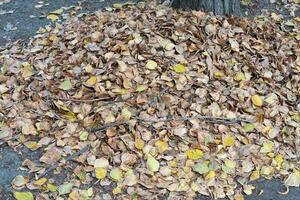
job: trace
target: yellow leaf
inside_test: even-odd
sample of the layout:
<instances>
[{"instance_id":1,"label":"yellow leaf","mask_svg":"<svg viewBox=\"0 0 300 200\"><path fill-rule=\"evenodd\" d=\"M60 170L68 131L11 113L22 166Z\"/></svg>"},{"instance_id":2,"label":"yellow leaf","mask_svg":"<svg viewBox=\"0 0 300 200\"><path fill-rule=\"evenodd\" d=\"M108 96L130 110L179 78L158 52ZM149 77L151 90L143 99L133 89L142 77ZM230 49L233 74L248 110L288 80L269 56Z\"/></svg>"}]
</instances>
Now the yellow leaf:
<instances>
[{"instance_id":1,"label":"yellow leaf","mask_svg":"<svg viewBox=\"0 0 300 200\"><path fill-rule=\"evenodd\" d=\"M215 176L215 172L211 170L211 172L210 170L206 176L205 175L205 180L210 180L214 178Z\"/></svg>"},{"instance_id":2,"label":"yellow leaf","mask_svg":"<svg viewBox=\"0 0 300 200\"><path fill-rule=\"evenodd\" d=\"M96 169L95 167L95 174L97 179L101 180L105 178L107 173L107 170L106 169L101 167L97 167Z\"/></svg>"},{"instance_id":3,"label":"yellow leaf","mask_svg":"<svg viewBox=\"0 0 300 200\"><path fill-rule=\"evenodd\" d=\"M274 158L279 168L280 167L281 168L284 161L283 158L284 157L280 154L279 154L274 157L276 158Z\"/></svg>"},{"instance_id":4,"label":"yellow leaf","mask_svg":"<svg viewBox=\"0 0 300 200\"><path fill-rule=\"evenodd\" d=\"M234 137L230 135L226 135L223 139L222 141L224 146L226 147L230 147L234 145L235 143L235 137Z\"/></svg>"},{"instance_id":5,"label":"yellow leaf","mask_svg":"<svg viewBox=\"0 0 300 200\"><path fill-rule=\"evenodd\" d=\"M148 60L146 66L147 69L152 70L156 69L158 65L157 64L156 62L152 60Z\"/></svg>"},{"instance_id":6,"label":"yellow leaf","mask_svg":"<svg viewBox=\"0 0 300 200\"><path fill-rule=\"evenodd\" d=\"M23 78L27 78L33 75L33 71L32 73L33 69L32 67L28 62L24 62L23 64L22 62L23 70L23 75L22 73Z\"/></svg>"},{"instance_id":7,"label":"yellow leaf","mask_svg":"<svg viewBox=\"0 0 300 200\"><path fill-rule=\"evenodd\" d=\"M158 152L162 153L168 149L168 143L167 143L164 141L158 140L157 142L156 140L155 146L158 150Z\"/></svg>"},{"instance_id":8,"label":"yellow leaf","mask_svg":"<svg viewBox=\"0 0 300 200\"><path fill-rule=\"evenodd\" d=\"M92 76L86 81L86 85L90 87L94 86L95 85L97 81L97 77L96 76Z\"/></svg>"},{"instance_id":9,"label":"yellow leaf","mask_svg":"<svg viewBox=\"0 0 300 200\"><path fill-rule=\"evenodd\" d=\"M261 169L261 173L260 171L261 175L268 176L271 174L273 170L272 167L268 166L263 166Z\"/></svg>"},{"instance_id":10,"label":"yellow leaf","mask_svg":"<svg viewBox=\"0 0 300 200\"><path fill-rule=\"evenodd\" d=\"M59 19L59 17L55 14L48 14L47 19L52 20L50 21L55 21Z\"/></svg>"},{"instance_id":11,"label":"yellow leaf","mask_svg":"<svg viewBox=\"0 0 300 200\"><path fill-rule=\"evenodd\" d=\"M274 149L274 143L271 141L266 141L265 143L264 141L262 148L260 150L261 153L268 153L273 151Z\"/></svg>"},{"instance_id":12,"label":"yellow leaf","mask_svg":"<svg viewBox=\"0 0 300 200\"><path fill-rule=\"evenodd\" d=\"M115 122L115 118L113 114L110 113L105 119L105 123L107 124Z\"/></svg>"},{"instance_id":13,"label":"yellow leaf","mask_svg":"<svg viewBox=\"0 0 300 200\"><path fill-rule=\"evenodd\" d=\"M145 143L141 138L140 140L139 138L135 140L135 145L136 149L142 150L144 147Z\"/></svg>"},{"instance_id":14,"label":"yellow leaf","mask_svg":"<svg viewBox=\"0 0 300 200\"><path fill-rule=\"evenodd\" d=\"M92 73L94 70L93 66L89 64L85 66L85 71L88 73Z\"/></svg>"},{"instance_id":15,"label":"yellow leaf","mask_svg":"<svg viewBox=\"0 0 300 200\"><path fill-rule=\"evenodd\" d=\"M141 92L147 89L149 87L146 85L138 85L136 89L137 92Z\"/></svg>"},{"instance_id":16,"label":"yellow leaf","mask_svg":"<svg viewBox=\"0 0 300 200\"><path fill-rule=\"evenodd\" d=\"M65 111L64 117L71 122L73 122L77 120L76 114L75 113L71 111L67 111L66 113Z\"/></svg>"},{"instance_id":17,"label":"yellow leaf","mask_svg":"<svg viewBox=\"0 0 300 200\"><path fill-rule=\"evenodd\" d=\"M191 149L186 151L186 155L188 158L189 159L193 160L197 160L201 158L202 158L203 154L203 152L201 150L197 149Z\"/></svg>"},{"instance_id":18,"label":"yellow leaf","mask_svg":"<svg viewBox=\"0 0 300 200\"><path fill-rule=\"evenodd\" d=\"M256 180L260 178L260 170L257 169L253 171L250 177L251 182L252 181Z\"/></svg>"},{"instance_id":19,"label":"yellow leaf","mask_svg":"<svg viewBox=\"0 0 300 200\"><path fill-rule=\"evenodd\" d=\"M186 67L184 65L180 64L176 64L173 68L176 73L185 73L186 71Z\"/></svg>"},{"instance_id":20,"label":"yellow leaf","mask_svg":"<svg viewBox=\"0 0 300 200\"><path fill-rule=\"evenodd\" d=\"M244 81L246 79L244 73L243 72L239 72L235 75L234 80L239 81Z\"/></svg>"},{"instance_id":21,"label":"yellow leaf","mask_svg":"<svg viewBox=\"0 0 300 200\"><path fill-rule=\"evenodd\" d=\"M114 8L121 9L123 5L124 4L118 3L116 3L112 5L113 7Z\"/></svg>"},{"instance_id":22,"label":"yellow leaf","mask_svg":"<svg viewBox=\"0 0 300 200\"><path fill-rule=\"evenodd\" d=\"M123 109L122 110L122 115L123 119L127 121L128 120L131 118L132 113L126 108L125 108Z\"/></svg>"},{"instance_id":23,"label":"yellow leaf","mask_svg":"<svg viewBox=\"0 0 300 200\"><path fill-rule=\"evenodd\" d=\"M217 71L215 72L214 73L214 78L218 79L224 77L224 73L221 71Z\"/></svg>"},{"instance_id":24,"label":"yellow leaf","mask_svg":"<svg viewBox=\"0 0 300 200\"><path fill-rule=\"evenodd\" d=\"M59 89L65 90L66 91L72 89L72 85L70 79L67 79L61 83L59 87Z\"/></svg>"},{"instance_id":25,"label":"yellow leaf","mask_svg":"<svg viewBox=\"0 0 300 200\"><path fill-rule=\"evenodd\" d=\"M251 97L252 103L256 106L261 107L263 104L263 99L258 95L254 95Z\"/></svg>"},{"instance_id":26,"label":"yellow leaf","mask_svg":"<svg viewBox=\"0 0 300 200\"><path fill-rule=\"evenodd\" d=\"M60 8L60 9L55 10L51 12L50 13L50 14L54 14L58 15L62 14L64 10L62 9L64 8Z\"/></svg>"},{"instance_id":27,"label":"yellow leaf","mask_svg":"<svg viewBox=\"0 0 300 200\"><path fill-rule=\"evenodd\" d=\"M115 188L114 188L112 192L114 196L115 195L120 194L122 191L120 187L118 186Z\"/></svg>"},{"instance_id":28,"label":"yellow leaf","mask_svg":"<svg viewBox=\"0 0 300 200\"><path fill-rule=\"evenodd\" d=\"M47 178L41 178L33 182L34 185L41 186L47 182Z\"/></svg>"},{"instance_id":29,"label":"yellow leaf","mask_svg":"<svg viewBox=\"0 0 300 200\"><path fill-rule=\"evenodd\" d=\"M38 143L35 141L28 141L23 144L29 149L33 151L34 151L39 148Z\"/></svg>"},{"instance_id":30,"label":"yellow leaf","mask_svg":"<svg viewBox=\"0 0 300 200\"><path fill-rule=\"evenodd\" d=\"M88 139L89 133L86 131L81 131L79 137L81 141L84 141Z\"/></svg>"},{"instance_id":31,"label":"yellow leaf","mask_svg":"<svg viewBox=\"0 0 300 200\"><path fill-rule=\"evenodd\" d=\"M30 192L14 192L13 194L16 200L34 200L34 197L32 193Z\"/></svg>"},{"instance_id":32,"label":"yellow leaf","mask_svg":"<svg viewBox=\"0 0 300 200\"><path fill-rule=\"evenodd\" d=\"M47 183L46 189L52 192L56 192L57 190L57 186L54 185L50 183Z\"/></svg>"},{"instance_id":33,"label":"yellow leaf","mask_svg":"<svg viewBox=\"0 0 300 200\"><path fill-rule=\"evenodd\" d=\"M242 194L238 194L234 196L234 200L244 200L244 196Z\"/></svg>"},{"instance_id":34,"label":"yellow leaf","mask_svg":"<svg viewBox=\"0 0 300 200\"><path fill-rule=\"evenodd\" d=\"M72 191L69 195L69 200L79 200L80 198L79 193L76 191Z\"/></svg>"}]
</instances>

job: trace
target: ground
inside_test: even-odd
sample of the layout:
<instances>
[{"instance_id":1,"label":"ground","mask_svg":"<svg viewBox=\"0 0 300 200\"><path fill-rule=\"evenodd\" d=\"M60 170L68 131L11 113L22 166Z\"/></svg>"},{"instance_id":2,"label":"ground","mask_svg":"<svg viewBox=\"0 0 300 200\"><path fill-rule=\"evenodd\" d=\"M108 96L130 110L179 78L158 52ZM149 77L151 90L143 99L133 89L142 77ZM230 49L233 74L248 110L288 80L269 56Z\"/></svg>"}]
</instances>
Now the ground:
<instances>
[{"instance_id":1,"label":"ground","mask_svg":"<svg viewBox=\"0 0 300 200\"><path fill-rule=\"evenodd\" d=\"M35 5L38 5L38 1L30 0L11 0L11 2L0 5L0 11L13 11L10 13L0 15L0 49L10 42L13 42L20 39L26 42L28 38L34 35L39 28L49 24L49 19L46 18L48 12L64 7L68 7L73 5L77 5L78 1L76 0L70 0L66 1L58 0L44 1L50 5L45 5L40 8L35 8ZM14 199L11 195L12 188L10 186L12 180L16 175L21 174L26 175L26 172L20 168L23 161L27 158L33 160L38 160L41 155L38 150L33 152L23 147L18 148L14 151L6 145L0 141L0 193L1 199ZM294 200L298 199L300 188L290 188L290 192L286 195L281 195L277 193L280 191L284 191L285 189L282 185L279 180L261 180L256 183L256 192L251 196L247 196L246 199L251 200L257 199L264 200ZM117 1L107 0L102 1L98 0L87 0L81 4L83 9L82 12L92 12L99 9L103 9L110 6ZM56 177L62 184L64 179L63 174L67 177L68 169L63 173ZM262 190L264 191L258 198L257 194ZM30 15L33 15L37 17L30 18ZM199 197L199 199L203 199L203 197Z\"/></svg>"}]
</instances>

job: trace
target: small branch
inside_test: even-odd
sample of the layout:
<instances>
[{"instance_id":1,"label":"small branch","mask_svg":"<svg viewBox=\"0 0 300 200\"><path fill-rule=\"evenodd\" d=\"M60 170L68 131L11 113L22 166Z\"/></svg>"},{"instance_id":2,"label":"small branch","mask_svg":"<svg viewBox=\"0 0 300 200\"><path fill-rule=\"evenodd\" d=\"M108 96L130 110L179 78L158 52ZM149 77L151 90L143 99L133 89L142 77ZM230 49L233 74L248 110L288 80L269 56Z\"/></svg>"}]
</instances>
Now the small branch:
<instances>
[{"instance_id":1,"label":"small branch","mask_svg":"<svg viewBox=\"0 0 300 200\"><path fill-rule=\"evenodd\" d=\"M75 158L76 157L80 156L80 155L89 150L90 146L89 144L88 144L78 151L74 153L69 156L66 157L65 160L67 162ZM56 163L46 170L45 172L38 176L38 178L40 178L46 175L51 172L59 166L59 162Z\"/></svg>"},{"instance_id":2,"label":"small branch","mask_svg":"<svg viewBox=\"0 0 300 200\"><path fill-rule=\"evenodd\" d=\"M92 132L103 131L111 127L112 127L129 123L134 121L148 123L168 122L171 121L187 121L195 119L198 119L209 123L220 124L224 124L228 125L235 124L239 124L243 122L246 123L251 123L251 121L249 120L237 118L227 118L217 117L199 116L195 116L191 117L173 117L169 118L151 119L147 120L149 119L134 118L128 121L123 121L106 124L105 125L90 129L89 131Z\"/></svg>"},{"instance_id":3,"label":"small branch","mask_svg":"<svg viewBox=\"0 0 300 200\"><path fill-rule=\"evenodd\" d=\"M56 100L66 101L81 102L94 102L107 100L111 100L111 97L106 97L91 99L79 99L67 98L51 97L50 97L51 99Z\"/></svg>"}]
</instances>

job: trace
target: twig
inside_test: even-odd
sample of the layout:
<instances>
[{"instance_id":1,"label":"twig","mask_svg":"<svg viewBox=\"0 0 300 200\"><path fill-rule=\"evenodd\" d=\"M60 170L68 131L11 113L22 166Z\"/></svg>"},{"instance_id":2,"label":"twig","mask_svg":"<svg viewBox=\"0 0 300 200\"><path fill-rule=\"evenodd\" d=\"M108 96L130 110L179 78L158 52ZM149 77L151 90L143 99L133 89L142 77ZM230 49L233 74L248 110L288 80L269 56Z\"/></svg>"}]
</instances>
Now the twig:
<instances>
[{"instance_id":1,"label":"twig","mask_svg":"<svg viewBox=\"0 0 300 200\"><path fill-rule=\"evenodd\" d=\"M89 144L88 144L78 151L72 154L71 155L66 157L65 160L66 162L71 160L75 158L76 157L77 157L82 154L88 150L89 150L90 146ZM46 170L45 172L38 176L38 178L40 178L46 175L55 169L59 166L59 162L56 163Z\"/></svg>"},{"instance_id":2,"label":"twig","mask_svg":"<svg viewBox=\"0 0 300 200\"><path fill-rule=\"evenodd\" d=\"M50 97L51 99L65 101L81 102L94 102L106 100L110 100L112 98L110 97L106 97L91 99L79 99L67 98L51 97Z\"/></svg>"},{"instance_id":3,"label":"twig","mask_svg":"<svg viewBox=\"0 0 300 200\"><path fill-rule=\"evenodd\" d=\"M102 126L96 127L89 130L90 131L92 132L103 131L111 127L112 127L129 123L134 121L148 123L146 122L156 123L160 122L179 121L186 121L194 119L197 119L208 122L208 123L221 124L228 124L226 125L234 124L238 124L242 122L247 123L251 123L251 121L246 119L234 118L211 117L206 116L195 116L191 117L176 117L166 118L152 119L148 119L134 118L128 121L122 121L106 124Z\"/></svg>"}]
</instances>

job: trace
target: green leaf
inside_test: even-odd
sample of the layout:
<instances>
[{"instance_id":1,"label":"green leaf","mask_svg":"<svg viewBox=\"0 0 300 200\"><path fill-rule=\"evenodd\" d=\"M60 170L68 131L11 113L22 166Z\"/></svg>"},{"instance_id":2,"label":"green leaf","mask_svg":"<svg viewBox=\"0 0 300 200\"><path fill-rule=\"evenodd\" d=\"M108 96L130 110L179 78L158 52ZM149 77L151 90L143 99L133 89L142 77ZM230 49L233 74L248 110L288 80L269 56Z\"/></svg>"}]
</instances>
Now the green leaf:
<instances>
[{"instance_id":1,"label":"green leaf","mask_svg":"<svg viewBox=\"0 0 300 200\"><path fill-rule=\"evenodd\" d=\"M173 68L176 73L182 73L186 72L186 67L184 65L180 64L176 64Z\"/></svg>"},{"instance_id":2,"label":"green leaf","mask_svg":"<svg viewBox=\"0 0 300 200\"><path fill-rule=\"evenodd\" d=\"M250 123L248 123L243 126L243 130L246 132L252 132L255 128L254 124Z\"/></svg>"},{"instance_id":3,"label":"green leaf","mask_svg":"<svg viewBox=\"0 0 300 200\"><path fill-rule=\"evenodd\" d=\"M18 200L34 200L34 197L32 193L30 192L14 192L13 194L15 199Z\"/></svg>"},{"instance_id":4,"label":"green leaf","mask_svg":"<svg viewBox=\"0 0 300 200\"><path fill-rule=\"evenodd\" d=\"M149 154L147 161L147 167L150 171L155 172L157 172L159 169L160 165L158 161L153 157L150 155Z\"/></svg>"},{"instance_id":5,"label":"green leaf","mask_svg":"<svg viewBox=\"0 0 300 200\"><path fill-rule=\"evenodd\" d=\"M66 79L65 81L60 84L59 89L65 90L66 91L72 89L72 85L70 81L70 79Z\"/></svg>"},{"instance_id":6,"label":"green leaf","mask_svg":"<svg viewBox=\"0 0 300 200\"><path fill-rule=\"evenodd\" d=\"M119 168L115 168L111 170L110 175L110 176L113 180L118 181L122 178L122 170Z\"/></svg>"},{"instance_id":7,"label":"green leaf","mask_svg":"<svg viewBox=\"0 0 300 200\"><path fill-rule=\"evenodd\" d=\"M209 170L208 162L201 162L203 163L199 163L193 166L193 171L194 171L200 174L204 174L208 172Z\"/></svg>"},{"instance_id":8,"label":"green leaf","mask_svg":"<svg viewBox=\"0 0 300 200\"><path fill-rule=\"evenodd\" d=\"M58 189L59 195L62 195L70 193L72 189L73 185L73 183L66 183L64 184L59 186Z\"/></svg>"},{"instance_id":9,"label":"green leaf","mask_svg":"<svg viewBox=\"0 0 300 200\"><path fill-rule=\"evenodd\" d=\"M157 64L156 62L152 60L148 60L146 66L147 69L152 70L156 69L158 65Z\"/></svg>"}]
</instances>

